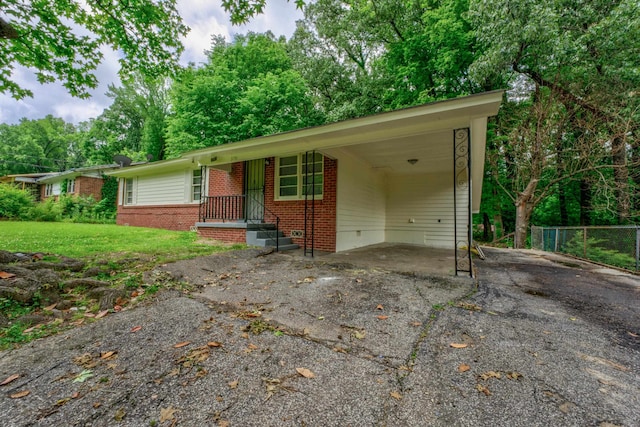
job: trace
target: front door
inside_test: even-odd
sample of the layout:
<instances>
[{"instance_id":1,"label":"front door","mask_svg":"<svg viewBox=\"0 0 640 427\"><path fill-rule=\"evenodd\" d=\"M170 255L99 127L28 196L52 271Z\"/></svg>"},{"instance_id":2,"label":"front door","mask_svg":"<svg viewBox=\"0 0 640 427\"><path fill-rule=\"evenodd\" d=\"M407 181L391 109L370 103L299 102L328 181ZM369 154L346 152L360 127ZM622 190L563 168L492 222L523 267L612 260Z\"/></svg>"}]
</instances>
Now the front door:
<instances>
[{"instance_id":1,"label":"front door","mask_svg":"<svg viewBox=\"0 0 640 427\"><path fill-rule=\"evenodd\" d=\"M245 205L247 222L259 223L264 221L264 195L265 173L265 159L258 159L245 162L245 189L246 201Z\"/></svg>"}]
</instances>

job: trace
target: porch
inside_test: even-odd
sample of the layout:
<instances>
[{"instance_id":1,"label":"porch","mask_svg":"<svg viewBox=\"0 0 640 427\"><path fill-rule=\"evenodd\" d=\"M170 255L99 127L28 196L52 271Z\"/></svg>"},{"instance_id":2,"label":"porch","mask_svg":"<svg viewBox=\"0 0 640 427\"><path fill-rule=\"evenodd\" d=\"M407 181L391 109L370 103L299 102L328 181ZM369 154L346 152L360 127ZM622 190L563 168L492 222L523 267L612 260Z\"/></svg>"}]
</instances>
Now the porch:
<instances>
[{"instance_id":1,"label":"porch","mask_svg":"<svg viewBox=\"0 0 640 427\"><path fill-rule=\"evenodd\" d=\"M219 240L246 243L253 246L272 247L279 251L298 249L299 245L293 243L292 238L286 237L280 227L280 218L263 205L263 194L260 201L255 195L240 194L236 195L214 196L202 196L199 211L199 221L195 226L201 236L215 238ZM265 222L265 212L268 216L271 222Z\"/></svg>"}]
</instances>

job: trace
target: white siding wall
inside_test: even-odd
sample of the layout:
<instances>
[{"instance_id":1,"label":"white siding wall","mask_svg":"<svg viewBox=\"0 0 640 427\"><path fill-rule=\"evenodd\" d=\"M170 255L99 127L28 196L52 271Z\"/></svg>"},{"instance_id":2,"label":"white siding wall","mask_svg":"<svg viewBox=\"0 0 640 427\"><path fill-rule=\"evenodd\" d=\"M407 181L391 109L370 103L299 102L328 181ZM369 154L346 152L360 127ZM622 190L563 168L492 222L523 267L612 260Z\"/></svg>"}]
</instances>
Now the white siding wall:
<instances>
[{"instance_id":1,"label":"white siding wall","mask_svg":"<svg viewBox=\"0 0 640 427\"><path fill-rule=\"evenodd\" d=\"M437 248L454 248L453 179L450 174L426 174L424 175L398 175L388 177L386 228L386 241L396 243L407 243L424 245ZM466 206L466 193L459 193L458 200ZM464 228L467 221L465 216L458 220L458 226Z\"/></svg>"},{"instance_id":2,"label":"white siding wall","mask_svg":"<svg viewBox=\"0 0 640 427\"><path fill-rule=\"evenodd\" d=\"M136 188L134 205L146 205L184 204L190 202L190 171L179 171L162 175L148 176L144 176L136 178Z\"/></svg>"},{"instance_id":3,"label":"white siding wall","mask_svg":"<svg viewBox=\"0 0 640 427\"><path fill-rule=\"evenodd\" d=\"M338 160L337 207L337 227L336 250L341 251L383 242L385 241L385 200L386 196L384 175L380 172L373 169L367 164L346 153L335 153Z\"/></svg>"}]
</instances>

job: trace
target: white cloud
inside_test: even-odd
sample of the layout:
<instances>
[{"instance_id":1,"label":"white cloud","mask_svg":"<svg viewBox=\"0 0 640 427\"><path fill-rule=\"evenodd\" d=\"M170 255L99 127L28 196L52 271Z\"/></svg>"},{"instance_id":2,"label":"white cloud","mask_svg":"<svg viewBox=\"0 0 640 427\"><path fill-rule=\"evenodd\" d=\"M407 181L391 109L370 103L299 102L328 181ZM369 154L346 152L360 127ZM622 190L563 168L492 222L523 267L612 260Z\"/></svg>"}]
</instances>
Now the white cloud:
<instances>
[{"instance_id":1,"label":"white cloud","mask_svg":"<svg viewBox=\"0 0 640 427\"><path fill-rule=\"evenodd\" d=\"M39 84L30 70L17 67L13 75L15 81L34 92L34 97L18 101L5 94L0 94L0 123L17 123L21 118L38 119L50 114L76 124L97 116L112 103L105 95L109 84L121 84L117 73L119 68L117 52L105 49L103 62L95 72L100 85L91 92L91 98L84 100L71 97L59 82L45 85ZM211 47L211 36L221 34L230 41L235 34L243 34L249 31L260 32L272 31L276 36L284 35L289 38L295 29L295 21L302 18L302 12L296 9L294 3L283 0L268 0L265 13L252 19L249 24L240 26L231 26L228 15L219 5L221 3L208 0L178 0L178 10L186 24L191 28L191 33L182 41L186 48L180 61L184 64L191 62L202 63L206 58L203 52Z\"/></svg>"}]
</instances>

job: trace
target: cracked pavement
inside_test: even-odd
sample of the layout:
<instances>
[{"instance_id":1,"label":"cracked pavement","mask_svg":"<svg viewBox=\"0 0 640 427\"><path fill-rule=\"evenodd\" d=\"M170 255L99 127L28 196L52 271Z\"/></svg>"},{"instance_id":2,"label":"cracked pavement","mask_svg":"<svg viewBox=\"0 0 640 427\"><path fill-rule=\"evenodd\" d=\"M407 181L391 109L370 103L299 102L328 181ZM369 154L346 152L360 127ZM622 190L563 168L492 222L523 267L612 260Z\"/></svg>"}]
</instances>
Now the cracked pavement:
<instances>
[{"instance_id":1,"label":"cracked pavement","mask_svg":"<svg viewBox=\"0 0 640 427\"><path fill-rule=\"evenodd\" d=\"M194 292L165 291L145 305L108 316L92 324L0 354L0 381L16 373L20 377L0 387L2 426L370 426L479 425L513 426L564 425L633 426L640 424L639 282L636 276L614 274L582 262L536 252L489 249L487 261L477 261L478 281L439 275L401 273L334 257L303 258L293 254L264 255L255 250L227 253L167 265L161 270L198 287ZM85 381L77 381L83 371L90 371ZM11 398L27 390L29 395Z\"/></svg>"}]
</instances>

